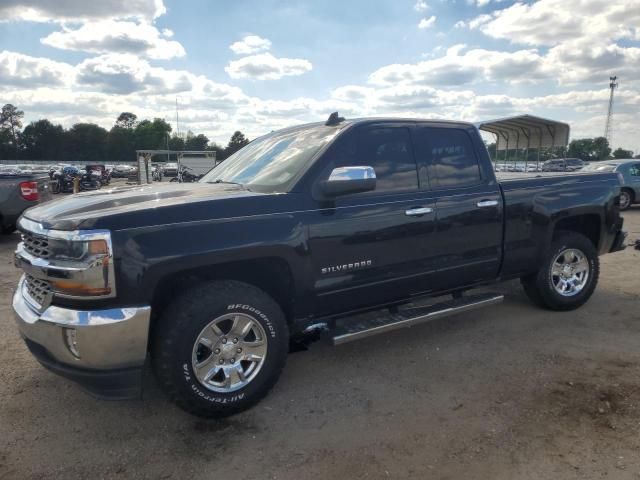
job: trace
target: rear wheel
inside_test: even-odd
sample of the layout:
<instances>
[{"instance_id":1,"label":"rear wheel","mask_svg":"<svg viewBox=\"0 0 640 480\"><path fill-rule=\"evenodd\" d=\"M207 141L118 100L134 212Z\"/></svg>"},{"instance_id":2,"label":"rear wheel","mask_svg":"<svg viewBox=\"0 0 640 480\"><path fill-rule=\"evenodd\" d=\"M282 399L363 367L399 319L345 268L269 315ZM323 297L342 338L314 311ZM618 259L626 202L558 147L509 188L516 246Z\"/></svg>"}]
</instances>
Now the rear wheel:
<instances>
[{"instance_id":1,"label":"rear wheel","mask_svg":"<svg viewBox=\"0 0 640 480\"><path fill-rule=\"evenodd\" d=\"M550 250L543 261L542 265L538 272L521 280L525 291L529 298L537 304L549 309L562 311L576 309L585 303L591 296L597 284L599 273L599 261L596 249L590 240L581 234L570 232L563 232L552 242Z\"/></svg>"},{"instance_id":2,"label":"rear wheel","mask_svg":"<svg viewBox=\"0 0 640 480\"><path fill-rule=\"evenodd\" d=\"M620 194L619 201L619 207L621 211L627 210L631 205L633 202L633 193L630 191L626 189L622 189Z\"/></svg>"},{"instance_id":3,"label":"rear wheel","mask_svg":"<svg viewBox=\"0 0 640 480\"><path fill-rule=\"evenodd\" d=\"M222 417L246 410L265 396L278 379L286 360L289 341L288 328L284 315L276 302L264 292L254 286L235 281L213 281L181 295L165 310L156 328L153 349L154 368L159 382L172 400L185 410L202 417Z\"/></svg>"}]
</instances>

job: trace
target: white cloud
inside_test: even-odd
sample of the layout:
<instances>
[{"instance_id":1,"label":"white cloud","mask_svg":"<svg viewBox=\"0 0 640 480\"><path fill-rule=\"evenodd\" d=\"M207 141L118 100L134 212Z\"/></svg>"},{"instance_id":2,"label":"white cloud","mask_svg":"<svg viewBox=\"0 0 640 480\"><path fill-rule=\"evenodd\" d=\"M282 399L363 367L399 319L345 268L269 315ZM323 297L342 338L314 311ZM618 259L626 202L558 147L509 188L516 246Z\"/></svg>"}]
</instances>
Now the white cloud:
<instances>
[{"instance_id":1,"label":"white cloud","mask_svg":"<svg viewBox=\"0 0 640 480\"><path fill-rule=\"evenodd\" d=\"M640 24L640 2L633 0L628 1L584 0L539 0L530 4L516 3L506 8L494 11L491 15L482 15L469 24L470 28L476 28L491 37L508 40L514 43L553 46L563 42L581 38L590 38L601 41L624 38L637 38Z\"/></svg>"},{"instance_id":2,"label":"white cloud","mask_svg":"<svg viewBox=\"0 0 640 480\"><path fill-rule=\"evenodd\" d=\"M427 29L431 27L435 24L436 18L436 16L431 16L427 18L422 18L419 23L418 26L419 29Z\"/></svg>"},{"instance_id":3,"label":"white cloud","mask_svg":"<svg viewBox=\"0 0 640 480\"><path fill-rule=\"evenodd\" d=\"M269 50L271 46L271 41L267 39L254 35L247 35L242 40L234 42L229 48L236 54L241 55L247 55Z\"/></svg>"},{"instance_id":4,"label":"white cloud","mask_svg":"<svg viewBox=\"0 0 640 480\"><path fill-rule=\"evenodd\" d=\"M77 0L61 0L57 2L0 0L0 12L6 20L33 19L61 24L42 41L49 46L97 54L75 65L11 52L0 52L0 97L24 109L29 120L45 117L68 126L78 121L92 121L110 128L120 111L133 111L141 118L165 117L168 121L175 117L175 97L179 94L181 126L225 144L234 130L240 129L252 138L271 130L298 123L325 119L335 109L348 118L364 116L394 116L459 119L473 121L525 112L571 122L573 138L602 134L608 97L607 80L610 73L619 75L621 88L616 92L615 145L640 150L640 139L636 131L640 97L640 29L639 2L592 0L543 0L516 3L500 10L455 23L455 27L476 30L498 40L483 48L455 45L447 50L433 48L411 63L384 65L370 73L367 82L342 85L323 95L291 98L266 96L250 97L239 88L184 70L160 68L147 60L184 56L184 49L173 38L173 31L154 26L153 19L165 11L162 1L112 0L94 3ZM275 79L288 75L300 75L314 68L307 59L278 58L270 53L270 40L249 34L229 47L239 56L224 69L232 78ZM437 19L426 14L428 0L412 0L411 4L431 28ZM489 0L472 0L480 8ZM498 46L506 41L525 46Z\"/></svg>"},{"instance_id":5,"label":"white cloud","mask_svg":"<svg viewBox=\"0 0 640 480\"><path fill-rule=\"evenodd\" d=\"M50 21L57 22L80 21L115 18L134 18L151 20L165 13L166 9L162 0L101 0L97 1L81 0L3 0L0 4L0 21L23 21L46 22Z\"/></svg>"},{"instance_id":6,"label":"white cloud","mask_svg":"<svg viewBox=\"0 0 640 480\"><path fill-rule=\"evenodd\" d=\"M230 77L235 79L248 78L260 80L266 80L279 79L285 76L292 76L301 75L311 70L313 65L306 59L277 58L269 53L246 56L238 60L231 61L225 68Z\"/></svg>"},{"instance_id":7,"label":"white cloud","mask_svg":"<svg viewBox=\"0 0 640 480\"><path fill-rule=\"evenodd\" d=\"M167 59L184 56L186 52L180 43L163 37L171 36L172 32L165 29L161 34L154 25L140 22L108 20L86 22L76 29L67 28L62 31L54 32L40 40L44 44L60 49L98 53L131 53L155 59Z\"/></svg>"},{"instance_id":8,"label":"white cloud","mask_svg":"<svg viewBox=\"0 0 640 480\"><path fill-rule=\"evenodd\" d=\"M429 8L428 4L423 0L417 0L413 7L414 10L421 13L427 11Z\"/></svg>"},{"instance_id":9,"label":"white cloud","mask_svg":"<svg viewBox=\"0 0 640 480\"><path fill-rule=\"evenodd\" d=\"M73 83L74 71L73 67L65 63L56 62L46 58L33 57L14 52L6 51L0 52L0 85L27 88L34 88L42 86L60 86Z\"/></svg>"},{"instance_id":10,"label":"white cloud","mask_svg":"<svg viewBox=\"0 0 640 480\"><path fill-rule=\"evenodd\" d=\"M504 80L517 83L530 82L549 77L553 72L548 72L543 59L537 50L522 50L514 52L501 52L482 49L473 49L462 53L466 46L461 44L449 48L443 56L411 64L394 64L383 67L373 72L369 77L369 83L376 85L390 85L401 84L453 86L473 83L481 80L488 81Z\"/></svg>"}]
</instances>

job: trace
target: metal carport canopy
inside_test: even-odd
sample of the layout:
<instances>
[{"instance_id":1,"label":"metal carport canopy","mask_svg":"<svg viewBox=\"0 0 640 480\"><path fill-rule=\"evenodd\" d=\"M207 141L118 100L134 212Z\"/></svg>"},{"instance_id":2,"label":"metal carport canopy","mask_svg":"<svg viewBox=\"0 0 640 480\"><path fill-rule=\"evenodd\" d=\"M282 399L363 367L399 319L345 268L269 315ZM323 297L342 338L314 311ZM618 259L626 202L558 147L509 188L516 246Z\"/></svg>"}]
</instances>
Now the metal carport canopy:
<instances>
[{"instance_id":1,"label":"metal carport canopy","mask_svg":"<svg viewBox=\"0 0 640 480\"><path fill-rule=\"evenodd\" d=\"M541 148L566 147L569 141L570 127L565 123L526 114L517 116L480 122L476 124L480 130L496 134L496 151L524 148Z\"/></svg>"}]
</instances>

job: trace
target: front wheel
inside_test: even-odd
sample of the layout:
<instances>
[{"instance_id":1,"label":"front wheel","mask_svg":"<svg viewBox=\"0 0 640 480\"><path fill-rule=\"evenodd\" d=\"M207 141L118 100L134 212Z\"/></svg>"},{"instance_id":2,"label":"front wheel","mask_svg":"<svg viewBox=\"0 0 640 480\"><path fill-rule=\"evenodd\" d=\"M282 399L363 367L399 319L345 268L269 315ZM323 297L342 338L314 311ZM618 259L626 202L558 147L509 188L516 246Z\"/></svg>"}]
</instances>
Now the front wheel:
<instances>
[{"instance_id":1,"label":"front wheel","mask_svg":"<svg viewBox=\"0 0 640 480\"><path fill-rule=\"evenodd\" d=\"M183 293L165 310L156 327L152 354L155 372L160 384L171 399L186 411L202 417L224 417L247 409L264 397L276 382L285 364L289 342L288 328L283 312L273 299L256 287L238 281L213 281Z\"/></svg>"},{"instance_id":2,"label":"front wheel","mask_svg":"<svg viewBox=\"0 0 640 480\"><path fill-rule=\"evenodd\" d=\"M545 257L540 268L537 273L521 279L525 292L529 297L535 303L552 310L564 311L576 309L585 303L592 295L597 284L599 273L599 261L596 249L591 241L583 235L571 232L563 232L552 242L549 252Z\"/></svg>"},{"instance_id":3,"label":"front wheel","mask_svg":"<svg viewBox=\"0 0 640 480\"><path fill-rule=\"evenodd\" d=\"M633 200L631 192L625 189L622 189L620 193L619 200L619 207L621 211L624 211L628 209L631 205L633 201Z\"/></svg>"}]
</instances>

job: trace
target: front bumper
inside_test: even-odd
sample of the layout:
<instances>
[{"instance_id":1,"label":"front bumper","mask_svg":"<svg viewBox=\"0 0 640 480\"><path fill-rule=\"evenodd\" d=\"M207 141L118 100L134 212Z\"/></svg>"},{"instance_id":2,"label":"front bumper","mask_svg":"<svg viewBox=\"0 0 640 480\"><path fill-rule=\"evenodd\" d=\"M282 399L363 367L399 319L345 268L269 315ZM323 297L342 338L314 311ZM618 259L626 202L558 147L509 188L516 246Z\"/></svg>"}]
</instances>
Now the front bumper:
<instances>
[{"instance_id":1,"label":"front bumper","mask_svg":"<svg viewBox=\"0 0 640 480\"><path fill-rule=\"evenodd\" d=\"M75 381L96 396L117 399L141 396L142 370L146 359L151 307L147 306L127 308L82 311L50 306L40 313L33 309L23 295L23 279L13 297L13 307L18 328L28 347L41 364L56 373Z\"/></svg>"}]
</instances>

